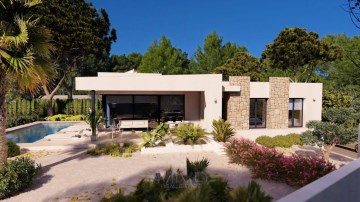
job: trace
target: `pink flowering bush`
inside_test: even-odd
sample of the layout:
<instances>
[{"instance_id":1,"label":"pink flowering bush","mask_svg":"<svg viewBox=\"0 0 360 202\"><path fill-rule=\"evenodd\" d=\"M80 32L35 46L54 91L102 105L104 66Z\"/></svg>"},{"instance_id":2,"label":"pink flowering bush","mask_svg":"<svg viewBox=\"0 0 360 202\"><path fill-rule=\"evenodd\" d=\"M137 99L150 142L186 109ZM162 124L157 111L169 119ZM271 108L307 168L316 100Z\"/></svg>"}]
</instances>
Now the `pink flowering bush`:
<instances>
[{"instance_id":1,"label":"pink flowering bush","mask_svg":"<svg viewBox=\"0 0 360 202\"><path fill-rule=\"evenodd\" d=\"M247 166L250 170L254 178L258 178L277 181L284 182L292 186L303 186L327 174L336 168L331 163L327 162L322 158L312 157L307 157L295 155L289 156L285 156L274 149L270 149L266 147L257 145L255 142L245 139L233 139L228 143L226 145L226 152L230 158L230 162Z\"/></svg>"}]
</instances>

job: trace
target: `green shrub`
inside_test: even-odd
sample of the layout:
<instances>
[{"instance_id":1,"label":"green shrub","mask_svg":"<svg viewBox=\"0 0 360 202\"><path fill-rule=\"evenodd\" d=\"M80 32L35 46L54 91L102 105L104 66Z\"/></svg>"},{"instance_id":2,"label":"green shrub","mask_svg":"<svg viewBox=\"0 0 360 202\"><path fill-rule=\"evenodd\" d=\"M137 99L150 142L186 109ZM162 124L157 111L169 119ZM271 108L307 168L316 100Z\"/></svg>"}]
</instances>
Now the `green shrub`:
<instances>
[{"instance_id":1,"label":"green shrub","mask_svg":"<svg viewBox=\"0 0 360 202\"><path fill-rule=\"evenodd\" d=\"M10 157L14 157L20 155L20 148L16 143L8 141L7 143L8 151L8 158Z\"/></svg>"},{"instance_id":2,"label":"green shrub","mask_svg":"<svg viewBox=\"0 0 360 202\"><path fill-rule=\"evenodd\" d=\"M229 193L231 190L231 189L228 184L228 181L221 176L211 176L211 177L208 182L209 187L210 185L211 190L210 194L213 201L221 202L224 201L229 201Z\"/></svg>"},{"instance_id":3,"label":"green shrub","mask_svg":"<svg viewBox=\"0 0 360 202\"><path fill-rule=\"evenodd\" d=\"M153 179L142 179L137 185L134 194L140 201L163 201L168 199L173 196L175 196L182 192L185 187L185 182L186 180L180 169L175 172L170 168L163 175L156 173Z\"/></svg>"},{"instance_id":4,"label":"green shrub","mask_svg":"<svg viewBox=\"0 0 360 202\"><path fill-rule=\"evenodd\" d=\"M35 162L29 158L24 157L20 157L13 160L7 161L4 166L0 171L0 197L1 199L15 194L20 191L29 186L34 177L35 177L40 169L40 165L35 164Z\"/></svg>"},{"instance_id":5,"label":"green shrub","mask_svg":"<svg viewBox=\"0 0 360 202\"><path fill-rule=\"evenodd\" d=\"M190 162L188 158L186 160L187 173L187 177L193 179L197 173L205 172L205 171L209 164L209 162L207 158L203 158L202 160L198 161Z\"/></svg>"},{"instance_id":6,"label":"green shrub","mask_svg":"<svg viewBox=\"0 0 360 202\"><path fill-rule=\"evenodd\" d=\"M30 114L26 115L16 116L14 115L8 116L6 122L6 128L9 128L30 123L37 121L39 121L42 119L36 114Z\"/></svg>"},{"instance_id":7,"label":"green shrub","mask_svg":"<svg viewBox=\"0 0 360 202\"><path fill-rule=\"evenodd\" d=\"M244 187L239 187L231 191L230 194L232 200L238 202L247 202L251 201L262 202L271 202L272 199L273 198L262 191L260 185L255 182L256 181L251 181L246 188Z\"/></svg>"},{"instance_id":8,"label":"green shrub","mask_svg":"<svg viewBox=\"0 0 360 202\"><path fill-rule=\"evenodd\" d=\"M226 120L220 118L219 120L213 120L212 124L213 130L213 132L212 133L215 139L220 142L226 142L227 140L228 139L235 134L235 130L231 127L231 125L228 121L224 121Z\"/></svg>"},{"instance_id":9,"label":"green shrub","mask_svg":"<svg viewBox=\"0 0 360 202\"><path fill-rule=\"evenodd\" d=\"M101 146L99 145L94 148L87 151L87 155L88 154L96 156L104 154L109 155L115 157L131 157L131 154L137 151L138 146L134 144L127 144L129 143L123 144L125 145L121 147L119 143L115 142L111 142L103 146Z\"/></svg>"},{"instance_id":10,"label":"green shrub","mask_svg":"<svg viewBox=\"0 0 360 202\"><path fill-rule=\"evenodd\" d=\"M156 146L156 144L160 142L160 143L165 144L165 139L164 139L169 132L169 128L168 124L162 123L160 123L155 129L155 130L151 132L147 131L148 132L142 132L141 135L143 142L140 146L140 148L143 147L152 147Z\"/></svg>"},{"instance_id":11,"label":"green shrub","mask_svg":"<svg viewBox=\"0 0 360 202\"><path fill-rule=\"evenodd\" d=\"M263 145L269 148L279 147L288 148L289 148L294 145L302 145L302 142L299 134L292 133L285 136L282 135L278 135L274 137L265 136L261 136L255 139L256 143Z\"/></svg>"},{"instance_id":12,"label":"green shrub","mask_svg":"<svg viewBox=\"0 0 360 202\"><path fill-rule=\"evenodd\" d=\"M86 120L86 115L73 115L75 116L62 114L58 114L50 117L46 117L45 120L48 121L82 121Z\"/></svg>"},{"instance_id":13,"label":"green shrub","mask_svg":"<svg viewBox=\"0 0 360 202\"><path fill-rule=\"evenodd\" d=\"M204 129L203 129L199 126L192 124L181 124L174 130L173 134L176 138L176 139L181 141L185 144L195 144L200 143L200 141L206 138L205 131Z\"/></svg>"}]
</instances>

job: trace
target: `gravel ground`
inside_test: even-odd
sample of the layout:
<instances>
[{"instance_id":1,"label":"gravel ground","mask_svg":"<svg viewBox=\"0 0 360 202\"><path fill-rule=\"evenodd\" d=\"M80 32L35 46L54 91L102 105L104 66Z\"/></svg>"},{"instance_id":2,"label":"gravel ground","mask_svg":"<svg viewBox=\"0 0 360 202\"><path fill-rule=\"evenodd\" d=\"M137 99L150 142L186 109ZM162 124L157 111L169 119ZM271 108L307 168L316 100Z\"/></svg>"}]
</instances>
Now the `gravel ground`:
<instances>
[{"instance_id":1,"label":"gravel ground","mask_svg":"<svg viewBox=\"0 0 360 202\"><path fill-rule=\"evenodd\" d=\"M30 188L19 194L5 200L6 201L26 202L31 201L97 201L103 197L121 190L128 193L134 190L134 186L144 177L151 177L158 172L163 172L170 167L186 172L186 158L193 160L199 160L205 157L209 159L210 163L207 171L212 174L220 174L227 178L231 187L246 186L251 179L251 175L248 169L242 166L228 163L228 158L222 154L222 156L212 153L198 152L200 153L179 153L155 155L142 155L138 152L129 158L103 156L95 157L91 156L80 150L76 150L71 152L54 152L37 158L36 162L42 165L41 173L34 181ZM261 180L255 180L262 185L262 189L269 194L276 200L296 190L285 184L265 181Z\"/></svg>"}]
</instances>

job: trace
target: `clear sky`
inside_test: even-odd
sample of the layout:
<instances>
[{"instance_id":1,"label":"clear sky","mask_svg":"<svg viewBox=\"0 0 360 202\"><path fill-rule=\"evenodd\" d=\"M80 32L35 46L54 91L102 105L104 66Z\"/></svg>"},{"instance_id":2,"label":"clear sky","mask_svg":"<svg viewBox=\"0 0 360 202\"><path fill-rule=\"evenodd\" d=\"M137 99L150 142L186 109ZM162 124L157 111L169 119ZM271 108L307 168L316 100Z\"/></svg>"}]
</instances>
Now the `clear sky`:
<instances>
[{"instance_id":1,"label":"clear sky","mask_svg":"<svg viewBox=\"0 0 360 202\"><path fill-rule=\"evenodd\" d=\"M230 41L245 46L253 56L259 57L267 44L273 42L280 31L287 27L299 27L319 33L321 38L329 34L339 34L344 33L350 37L358 34L360 30L355 28L351 21L348 13L344 10L347 0L261 0L257 1L247 0L86 0L92 2L96 8L105 8L110 17L111 26L117 30L118 41L112 45L111 54L128 54L132 52L144 53L152 42L164 35L169 38L174 46L183 50L191 56L199 45L203 45L205 36L214 31L223 37L224 42Z\"/></svg>"}]
</instances>

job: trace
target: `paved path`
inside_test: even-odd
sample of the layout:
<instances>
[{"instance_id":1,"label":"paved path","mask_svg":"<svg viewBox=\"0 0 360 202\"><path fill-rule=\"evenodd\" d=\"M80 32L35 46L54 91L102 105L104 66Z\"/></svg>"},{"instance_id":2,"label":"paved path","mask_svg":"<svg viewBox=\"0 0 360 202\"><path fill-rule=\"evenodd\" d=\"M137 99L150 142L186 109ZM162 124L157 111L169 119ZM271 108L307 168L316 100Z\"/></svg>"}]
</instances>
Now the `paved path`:
<instances>
[{"instance_id":1,"label":"paved path","mask_svg":"<svg viewBox=\"0 0 360 202\"><path fill-rule=\"evenodd\" d=\"M230 186L234 187L239 185L244 186L252 179L248 169L239 165L229 164L227 156L222 156L212 153L181 153L154 155L142 155L138 152L134 154L132 158L119 158L106 156L94 157L87 154L83 151L64 152L54 153L37 159L36 161L42 165L41 175L37 178L29 189L22 193L6 200L15 202L26 201L45 201L70 201L73 199L92 201L97 201L104 196L116 191L120 188L126 192L130 192L134 190L134 186L141 179L145 177L151 177L157 172L163 172L170 167L176 169L178 168L185 172L186 156L191 160L199 160L203 157L209 158L210 164L207 171L212 174L220 174L226 177L229 181ZM264 191L273 196L275 200L296 190L284 184L257 180L255 180L261 184Z\"/></svg>"}]
</instances>

